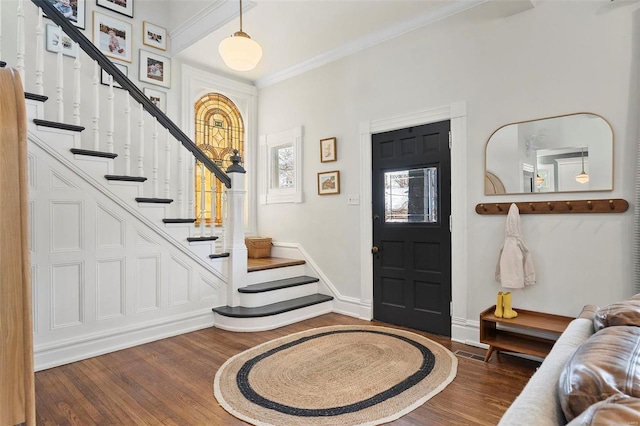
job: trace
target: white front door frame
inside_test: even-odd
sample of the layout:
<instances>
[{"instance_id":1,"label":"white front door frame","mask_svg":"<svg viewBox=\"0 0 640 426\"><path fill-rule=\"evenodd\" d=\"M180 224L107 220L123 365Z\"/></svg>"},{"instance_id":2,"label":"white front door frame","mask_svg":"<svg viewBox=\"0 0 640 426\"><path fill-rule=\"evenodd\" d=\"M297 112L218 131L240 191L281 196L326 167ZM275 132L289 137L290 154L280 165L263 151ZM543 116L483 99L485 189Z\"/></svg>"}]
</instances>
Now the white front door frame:
<instances>
[{"instance_id":1,"label":"white front door frame","mask_svg":"<svg viewBox=\"0 0 640 426\"><path fill-rule=\"evenodd\" d=\"M451 225L452 263L452 340L465 342L474 337L468 335L467 307L468 283L468 248L466 236L467 222L467 193L466 189L467 175L467 129L466 102L462 101L437 108L405 114L400 116L362 122L360 124L360 150L361 166L360 186L361 202L360 206L361 262L361 309L360 318L373 319L372 299L373 295L373 258L370 250L373 245L372 200L372 176L371 169L372 147L371 138L373 134L447 120L451 120L451 201L452 221Z\"/></svg>"}]
</instances>

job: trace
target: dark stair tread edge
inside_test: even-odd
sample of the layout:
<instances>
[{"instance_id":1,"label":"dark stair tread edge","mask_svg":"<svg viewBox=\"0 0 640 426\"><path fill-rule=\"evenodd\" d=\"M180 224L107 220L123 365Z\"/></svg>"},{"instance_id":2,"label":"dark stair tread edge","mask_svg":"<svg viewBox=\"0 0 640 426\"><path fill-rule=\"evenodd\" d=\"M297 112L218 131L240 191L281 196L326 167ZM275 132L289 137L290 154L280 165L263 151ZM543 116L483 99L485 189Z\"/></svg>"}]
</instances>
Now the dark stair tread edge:
<instances>
[{"instance_id":1,"label":"dark stair tread edge","mask_svg":"<svg viewBox=\"0 0 640 426\"><path fill-rule=\"evenodd\" d=\"M285 301L254 308L242 307L231 307L227 306L214 308L211 311L227 317L244 318L251 318L271 316L310 306L328 301L333 300L332 296L321 294L313 294L315 295L306 296Z\"/></svg>"},{"instance_id":2,"label":"dark stair tread edge","mask_svg":"<svg viewBox=\"0 0 640 426\"><path fill-rule=\"evenodd\" d=\"M52 121L37 119L33 119L33 121L36 125L41 126L59 129L62 130L66 130L80 132L85 130L85 127L65 123L61 123Z\"/></svg>"},{"instance_id":3,"label":"dark stair tread edge","mask_svg":"<svg viewBox=\"0 0 640 426\"><path fill-rule=\"evenodd\" d=\"M238 289L238 292L243 293L260 293L265 292L307 284L319 282L319 278L307 276L299 276L290 278L277 280L255 284L244 287Z\"/></svg>"},{"instance_id":4,"label":"dark stair tread edge","mask_svg":"<svg viewBox=\"0 0 640 426\"><path fill-rule=\"evenodd\" d=\"M169 204L174 201L173 199L155 198L137 197L136 199L135 197L135 201L145 203L168 204Z\"/></svg>"},{"instance_id":5,"label":"dark stair tread edge","mask_svg":"<svg viewBox=\"0 0 640 426\"><path fill-rule=\"evenodd\" d=\"M166 219L162 219L163 223L169 224L174 223L195 223L197 219L192 219L172 218L164 218Z\"/></svg>"},{"instance_id":6,"label":"dark stair tread edge","mask_svg":"<svg viewBox=\"0 0 640 426\"><path fill-rule=\"evenodd\" d=\"M4 68L5 67L7 63L3 61L0 61L0 68Z\"/></svg>"},{"instance_id":7,"label":"dark stair tread edge","mask_svg":"<svg viewBox=\"0 0 640 426\"><path fill-rule=\"evenodd\" d=\"M187 237L187 241L190 242L210 241L214 241L218 239L220 237L214 236L205 236L203 237Z\"/></svg>"},{"instance_id":8,"label":"dark stair tread edge","mask_svg":"<svg viewBox=\"0 0 640 426\"><path fill-rule=\"evenodd\" d=\"M25 92L25 99L43 102L45 102L48 100L48 96Z\"/></svg>"},{"instance_id":9,"label":"dark stair tread edge","mask_svg":"<svg viewBox=\"0 0 640 426\"><path fill-rule=\"evenodd\" d=\"M71 148L70 150L73 154L104 158L112 158L110 159L116 158L119 154L100 151L87 150L85 149Z\"/></svg>"},{"instance_id":10,"label":"dark stair tread edge","mask_svg":"<svg viewBox=\"0 0 640 426\"><path fill-rule=\"evenodd\" d=\"M148 179L145 177L134 176L114 175L105 175L105 179L112 181L116 181L137 182L144 182Z\"/></svg>"},{"instance_id":11,"label":"dark stair tread edge","mask_svg":"<svg viewBox=\"0 0 640 426\"><path fill-rule=\"evenodd\" d=\"M225 258L230 256L230 253L219 253L215 254L210 254L209 257L211 259L221 258Z\"/></svg>"}]
</instances>

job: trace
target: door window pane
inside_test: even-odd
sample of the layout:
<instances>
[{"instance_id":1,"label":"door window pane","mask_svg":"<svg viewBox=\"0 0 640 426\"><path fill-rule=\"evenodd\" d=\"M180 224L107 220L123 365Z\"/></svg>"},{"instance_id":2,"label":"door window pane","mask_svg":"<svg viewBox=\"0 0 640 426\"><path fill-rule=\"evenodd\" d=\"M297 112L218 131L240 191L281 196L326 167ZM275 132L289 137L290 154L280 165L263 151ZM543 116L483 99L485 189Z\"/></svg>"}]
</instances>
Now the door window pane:
<instances>
[{"instance_id":1,"label":"door window pane","mask_svg":"<svg viewBox=\"0 0 640 426\"><path fill-rule=\"evenodd\" d=\"M385 194L385 222L408 223L438 223L438 213L437 208L438 204L437 193L438 182L437 175L437 167L385 172L384 176Z\"/></svg>"}]
</instances>

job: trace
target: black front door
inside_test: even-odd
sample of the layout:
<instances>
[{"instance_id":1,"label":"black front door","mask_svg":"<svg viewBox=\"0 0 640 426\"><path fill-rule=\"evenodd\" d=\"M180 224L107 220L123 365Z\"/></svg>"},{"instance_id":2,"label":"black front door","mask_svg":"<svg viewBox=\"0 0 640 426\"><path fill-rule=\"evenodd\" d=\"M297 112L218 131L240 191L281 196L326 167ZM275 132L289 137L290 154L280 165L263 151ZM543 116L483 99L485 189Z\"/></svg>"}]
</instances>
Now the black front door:
<instances>
[{"instance_id":1,"label":"black front door","mask_svg":"<svg viewBox=\"0 0 640 426\"><path fill-rule=\"evenodd\" d=\"M373 295L373 319L447 336L451 335L450 303L451 299L451 244L450 223L451 201L450 185L451 167L449 143L450 121L420 126L372 135L372 183L374 280Z\"/></svg>"}]
</instances>

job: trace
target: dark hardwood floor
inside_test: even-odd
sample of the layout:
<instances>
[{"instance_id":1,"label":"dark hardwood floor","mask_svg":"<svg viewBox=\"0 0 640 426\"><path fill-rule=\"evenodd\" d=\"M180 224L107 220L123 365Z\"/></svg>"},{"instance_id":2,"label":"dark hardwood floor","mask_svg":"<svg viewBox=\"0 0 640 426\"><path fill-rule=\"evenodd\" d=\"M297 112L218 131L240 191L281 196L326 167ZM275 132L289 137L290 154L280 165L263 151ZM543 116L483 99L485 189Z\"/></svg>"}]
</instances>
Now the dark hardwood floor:
<instances>
[{"instance_id":1,"label":"dark hardwood floor","mask_svg":"<svg viewBox=\"0 0 640 426\"><path fill-rule=\"evenodd\" d=\"M257 344L292 333L318 327L343 324L369 324L390 326L382 323L364 321L337 314L328 314L275 330L253 333L234 333L212 328L189 333L36 373L36 404L38 425L246 425L219 407L213 395L212 384L217 369L230 357ZM539 363L503 354L493 356L489 363L458 355L458 371L455 380L443 391L409 414L391 424L397 425L495 425L502 414L522 389ZM420 332L455 352L459 350L484 356L484 350L452 342L448 339Z\"/></svg>"}]
</instances>

